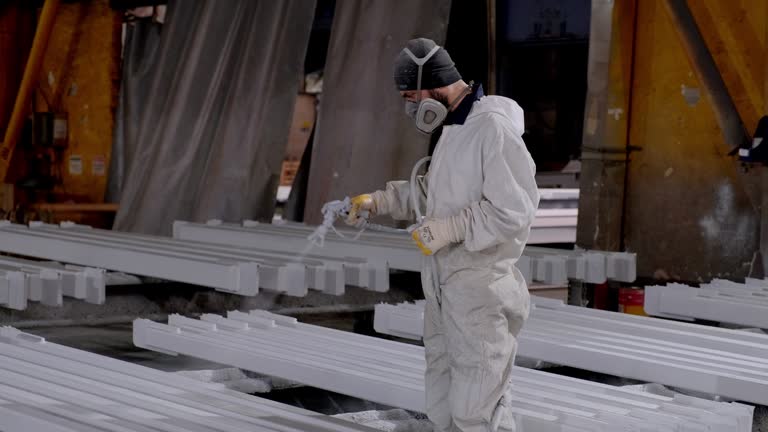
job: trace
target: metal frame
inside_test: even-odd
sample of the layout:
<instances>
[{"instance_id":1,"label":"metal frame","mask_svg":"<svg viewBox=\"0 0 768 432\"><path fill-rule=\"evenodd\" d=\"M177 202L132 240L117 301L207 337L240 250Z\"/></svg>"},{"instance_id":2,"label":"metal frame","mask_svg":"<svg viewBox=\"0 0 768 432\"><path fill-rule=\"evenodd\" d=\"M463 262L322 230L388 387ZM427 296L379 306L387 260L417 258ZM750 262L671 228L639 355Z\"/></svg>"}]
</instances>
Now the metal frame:
<instances>
[{"instance_id":1,"label":"metal frame","mask_svg":"<svg viewBox=\"0 0 768 432\"><path fill-rule=\"evenodd\" d=\"M230 312L227 316L203 315L199 321L177 316L170 317L168 325L140 319L134 322L134 341L137 346L162 352L184 354L288 379L390 405L424 412L424 351L421 347L299 323L295 319L260 311L250 313ZM751 431L752 407L742 405L715 402L678 395L662 395L615 387L518 367L515 372L510 394L511 402L509 409L516 418L518 430L522 432L557 431L573 432L631 430L656 431L664 430L719 431Z\"/></svg>"},{"instance_id":2,"label":"metal frame","mask_svg":"<svg viewBox=\"0 0 768 432\"><path fill-rule=\"evenodd\" d=\"M649 286L645 288L645 301L644 310L650 315L687 320L701 319L746 326L768 329L768 285L767 281L749 280L744 284L723 280L716 280L709 284L696 288L681 284L669 284L665 286Z\"/></svg>"},{"instance_id":3,"label":"metal frame","mask_svg":"<svg viewBox=\"0 0 768 432\"><path fill-rule=\"evenodd\" d=\"M0 331L0 428L6 432L51 431L59 432L134 431L207 431L332 432L374 432L373 429L308 411L229 390L222 386L196 381L176 374L164 372L47 342L42 338L4 326Z\"/></svg>"},{"instance_id":4,"label":"metal frame","mask_svg":"<svg viewBox=\"0 0 768 432\"><path fill-rule=\"evenodd\" d=\"M533 280L551 284L565 284L569 278L591 283L603 283L608 279L632 283L636 277L636 255L631 253L588 251L574 251L527 246L517 266L529 282ZM252 221L244 221L241 225L225 224L217 220L212 220L205 224L175 221L173 231L174 238L220 244L236 245L244 247L267 247L290 253L298 253L306 249L308 236L314 231L313 227L295 223L275 224L264 224ZM358 235L357 231L342 228L338 231L348 238L342 238L333 233L328 234L323 248L314 248L310 252L329 257L342 258L351 256L364 257L381 262L386 262L390 268L408 271L421 271L423 257L406 235L368 231Z\"/></svg>"},{"instance_id":5,"label":"metal frame","mask_svg":"<svg viewBox=\"0 0 768 432\"><path fill-rule=\"evenodd\" d=\"M565 305L562 301L532 297L533 306L530 316L518 338L519 344L518 354L523 357L614 375L673 386L765 405L768 401L768 335L742 332L584 308ZM415 339L422 338L423 320L423 304L397 305L377 305L374 327L380 333Z\"/></svg>"}]
</instances>

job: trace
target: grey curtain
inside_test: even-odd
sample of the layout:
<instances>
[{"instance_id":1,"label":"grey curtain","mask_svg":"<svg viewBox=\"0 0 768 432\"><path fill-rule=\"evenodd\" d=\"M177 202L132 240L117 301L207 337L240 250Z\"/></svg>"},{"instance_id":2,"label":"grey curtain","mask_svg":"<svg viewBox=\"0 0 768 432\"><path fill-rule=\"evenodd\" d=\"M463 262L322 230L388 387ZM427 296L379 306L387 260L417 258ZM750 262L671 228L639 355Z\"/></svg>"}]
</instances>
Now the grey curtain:
<instances>
[{"instance_id":1,"label":"grey curtain","mask_svg":"<svg viewBox=\"0 0 768 432\"><path fill-rule=\"evenodd\" d=\"M121 197L121 187L124 183L126 172L126 166L130 166L137 146L140 121L144 108L150 100L149 90L158 55L162 25L150 20L142 20L127 26L125 36L123 52L121 90L118 103L110 164L106 202L119 202Z\"/></svg>"},{"instance_id":2,"label":"grey curtain","mask_svg":"<svg viewBox=\"0 0 768 432\"><path fill-rule=\"evenodd\" d=\"M152 63L140 85L123 87L123 101L142 103L126 111L137 113L135 119L120 119L126 128L135 120L135 133L123 132L124 176L119 192L120 209L116 217L115 229L156 234L170 234L172 222L177 219L201 221L212 218L234 221L250 218L270 220L274 212L275 196L295 99L300 84L304 59L315 8L315 0L214 0L189 2L171 0ZM138 97L130 91L147 93Z\"/></svg>"},{"instance_id":3,"label":"grey curtain","mask_svg":"<svg viewBox=\"0 0 768 432\"><path fill-rule=\"evenodd\" d=\"M413 163L428 153L428 137L420 134L404 113L403 104L393 82L393 62L398 52L410 38L427 36L441 45L445 39L450 9L450 0L337 0L324 77L323 94L321 99L311 162L304 218L309 223L321 222L320 208L327 201L382 188L387 180L408 178Z\"/></svg>"}]
</instances>

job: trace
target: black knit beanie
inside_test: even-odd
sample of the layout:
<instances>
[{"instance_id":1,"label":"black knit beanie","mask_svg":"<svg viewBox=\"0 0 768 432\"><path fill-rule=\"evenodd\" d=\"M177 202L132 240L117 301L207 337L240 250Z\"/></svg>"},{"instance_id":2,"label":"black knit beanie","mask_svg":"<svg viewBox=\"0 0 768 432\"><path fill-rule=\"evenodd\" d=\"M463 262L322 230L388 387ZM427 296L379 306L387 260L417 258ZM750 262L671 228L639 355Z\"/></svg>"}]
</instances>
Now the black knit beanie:
<instances>
[{"instance_id":1,"label":"black knit beanie","mask_svg":"<svg viewBox=\"0 0 768 432\"><path fill-rule=\"evenodd\" d=\"M448 53L444 48L440 47L422 67L422 75L421 88L425 90L435 89L449 85L462 79ZM401 49L395 61L394 76L395 83L399 91L417 90L418 66L405 51ZM423 38L409 40L406 46L417 58L423 58L437 45L433 40Z\"/></svg>"}]
</instances>

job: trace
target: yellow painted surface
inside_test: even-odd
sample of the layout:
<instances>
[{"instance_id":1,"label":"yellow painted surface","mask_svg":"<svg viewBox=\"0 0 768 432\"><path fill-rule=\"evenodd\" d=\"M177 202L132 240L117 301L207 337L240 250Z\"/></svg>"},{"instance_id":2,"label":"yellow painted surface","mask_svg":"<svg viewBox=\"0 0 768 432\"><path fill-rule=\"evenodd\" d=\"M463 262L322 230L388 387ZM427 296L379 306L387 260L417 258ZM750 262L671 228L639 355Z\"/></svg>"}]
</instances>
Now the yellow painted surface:
<instances>
[{"instance_id":1,"label":"yellow painted surface","mask_svg":"<svg viewBox=\"0 0 768 432\"><path fill-rule=\"evenodd\" d=\"M609 66L609 75L607 105L609 112L614 113L606 118L606 132L605 137L606 141L620 143L620 147L626 147L628 117L633 60L634 15L636 8L636 0L625 0L614 4L613 29L612 42L610 47L611 53L611 62Z\"/></svg>"},{"instance_id":2,"label":"yellow painted surface","mask_svg":"<svg viewBox=\"0 0 768 432\"><path fill-rule=\"evenodd\" d=\"M688 0L689 6L727 87L749 132L754 132L756 125L763 113L765 104L764 97L766 62L765 51L766 23L768 15L768 2L761 0Z\"/></svg>"},{"instance_id":3,"label":"yellow painted surface","mask_svg":"<svg viewBox=\"0 0 768 432\"><path fill-rule=\"evenodd\" d=\"M44 110L49 103L52 111L67 113L69 127L68 134L69 146L59 164L64 184L56 190L60 194L76 197L79 202L102 202L106 187L114 124L114 113L116 108L119 86L120 39L120 16L110 8L107 0L92 0L83 2L64 3L60 6L55 25L41 71L37 102L37 110Z\"/></svg>"},{"instance_id":4,"label":"yellow painted surface","mask_svg":"<svg viewBox=\"0 0 768 432\"><path fill-rule=\"evenodd\" d=\"M630 122L630 144L643 149L633 154L629 169L624 236L627 248L639 254L638 274L664 279L707 280L713 277L744 276L757 245L757 215L743 189L733 157L729 156L711 106L687 58L679 36L660 0L639 1L636 49ZM740 111L751 112L762 99L762 86L750 83L753 73L748 70L763 68L762 64L749 63L745 53L733 53L728 56L743 64L729 69L731 83L739 82L744 91L737 101ZM763 3L751 2L758 6L756 13L763 13Z\"/></svg>"}]
</instances>

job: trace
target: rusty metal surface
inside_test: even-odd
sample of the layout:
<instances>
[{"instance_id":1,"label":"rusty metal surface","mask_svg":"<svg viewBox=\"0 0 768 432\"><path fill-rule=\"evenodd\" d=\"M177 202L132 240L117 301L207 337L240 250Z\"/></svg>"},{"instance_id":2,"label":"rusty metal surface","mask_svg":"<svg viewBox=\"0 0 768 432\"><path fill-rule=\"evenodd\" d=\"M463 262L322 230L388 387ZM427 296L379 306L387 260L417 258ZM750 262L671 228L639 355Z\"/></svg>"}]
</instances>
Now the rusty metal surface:
<instances>
[{"instance_id":1,"label":"rusty metal surface","mask_svg":"<svg viewBox=\"0 0 768 432\"><path fill-rule=\"evenodd\" d=\"M633 156L628 175L625 238L627 249L639 253L638 275L663 279L706 280L716 277L741 277L747 274L752 256L758 245L758 213L751 203L733 158L727 154L730 148L724 141L709 100L701 96L703 86L687 61L683 45L660 0L639 3L638 28L630 137L632 145L643 147L642 151Z\"/></svg>"},{"instance_id":2,"label":"rusty metal surface","mask_svg":"<svg viewBox=\"0 0 768 432\"><path fill-rule=\"evenodd\" d=\"M713 103L692 63L683 38L663 0L637 2L636 12L625 2L594 2L593 7L593 32L600 19L605 24L599 27L611 34L592 34L590 51L590 86L585 124L578 245L611 250L621 248L638 254L638 276L695 281L721 277L739 278L748 274L754 254L758 247L761 173L758 169L743 173L723 135ZM765 59L749 59L747 51L765 53L768 9L765 3L738 1L728 7L715 0L687 2L736 109L747 121L747 132L755 117L754 106L765 103ZM611 26L606 25L607 9L612 4ZM624 177L624 156L628 154L630 160ZM722 15L721 21L710 19Z\"/></svg>"},{"instance_id":3,"label":"rusty metal surface","mask_svg":"<svg viewBox=\"0 0 768 432\"><path fill-rule=\"evenodd\" d=\"M627 137L634 41L634 22L635 0L618 2L608 1L593 1L592 6L587 103L585 115L580 186L581 191L577 235L577 244L585 248L616 251L621 249L621 232L627 150Z\"/></svg>"}]
</instances>

